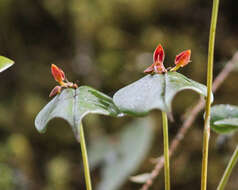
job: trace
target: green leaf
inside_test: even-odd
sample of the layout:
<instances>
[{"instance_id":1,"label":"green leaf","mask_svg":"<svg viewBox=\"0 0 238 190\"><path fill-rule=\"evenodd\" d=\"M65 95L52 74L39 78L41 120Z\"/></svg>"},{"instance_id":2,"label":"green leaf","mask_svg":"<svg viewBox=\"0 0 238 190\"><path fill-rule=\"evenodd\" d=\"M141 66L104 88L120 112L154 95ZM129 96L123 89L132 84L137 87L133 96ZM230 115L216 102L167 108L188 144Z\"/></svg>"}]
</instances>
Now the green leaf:
<instances>
[{"instance_id":1,"label":"green leaf","mask_svg":"<svg viewBox=\"0 0 238 190\"><path fill-rule=\"evenodd\" d=\"M1 56L0 57L0 72L4 71L5 70L14 64L14 61L11 60L5 57Z\"/></svg>"},{"instance_id":2,"label":"green leaf","mask_svg":"<svg viewBox=\"0 0 238 190\"><path fill-rule=\"evenodd\" d=\"M221 134L233 132L238 129L238 106L226 105L222 104L220 105L216 105L211 108L211 126L214 131L218 133L223 133Z\"/></svg>"},{"instance_id":3,"label":"green leaf","mask_svg":"<svg viewBox=\"0 0 238 190\"><path fill-rule=\"evenodd\" d=\"M153 139L153 128L152 121L148 118L141 118L134 121L127 126L125 126L121 132L113 137L103 137L101 142L96 142L89 147L89 151L90 167L92 162L95 168L95 163L103 163L101 173L102 171L100 183L96 189L99 190L115 190L119 189L128 178L140 165L146 156L152 143Z\"/></svg>"},{"instance_id":4,"label":"green leaf","mask_svg":"<svg viewBox=\"0 0 238 190\"><path fill-rule=\"evenodd\" d=\"M121 111L128 114L137 115L143 115L147 114L150 110L157 109L168 112L171 112L171 107L172 101L175 95L180 91L188 89L192 90L204 96L207 96L207 91L206 86L192 80L179 73L175 72L169 72L165 74L161 74L147 75L139 80L123 88L116 92L113 98L115 103Z\"/></svg>"},{"instance_id":5,"label":"green leaf","mask_svg":"<svg viewBox=\"0 0 238 190\"><path fill-rule=\"evenodd\" d=\"M54 98L40 111L35 120L35 126L39 132L43 132L46 130L46 126L49 121L54 118L61 118L67 121L71 126L76 136L78 136L78 129L80 124L82 120L86 115L91 113L98 114L114 116L119 116L120 112L114 104L111 98L104 94L90 87L86 86L82 86L76 89L69 88L65 89L58 95Z\"/></svg>"}]
</instances>

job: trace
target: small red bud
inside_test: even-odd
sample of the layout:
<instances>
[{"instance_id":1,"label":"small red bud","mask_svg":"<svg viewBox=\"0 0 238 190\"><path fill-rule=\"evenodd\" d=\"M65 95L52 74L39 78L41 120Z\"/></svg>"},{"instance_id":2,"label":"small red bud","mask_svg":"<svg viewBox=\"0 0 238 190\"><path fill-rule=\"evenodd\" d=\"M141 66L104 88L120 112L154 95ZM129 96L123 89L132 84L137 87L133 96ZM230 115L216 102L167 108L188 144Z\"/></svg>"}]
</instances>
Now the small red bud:
<instances>
[{"instance_id":1,"label":"small red bud","mask_svg":"<svg viewBox=\"0 0 238 190\"><path fill-rule=\"evenodd\" d=\"M51 71L54 78L58 83L62 85L64 82L63 82L65 79L65 75L63 71L61 70L63 69L58 68L56 65L52 64L51 67Z\"/></svg>"},{"instance_id":2,"label":"small red bud","mask_svg":"<svg viewBox=\"0 0 238 190\"><path fill-rule=\"evenodd\" d=\"M52 97L60 93L61 92L61 88L63 87L59 86L55 86L52 90L49 95L49 97Z\"/></svg>"},{"instance_id":3,"label":"small red bud","mask_svg":"<svg viewBox=\"0 0 238 190\"><path fill-rule=\"evenodd\" d=\"M163 63L165 56L165 54L163 48L161 44L159 44L155 50L153 56L154 63L159 63L157 62Z\"/></svg>"},{"instance_id":4,"label":"small red bud","mask_svg":"<svg viewBox=\"0 0 238 190\"><path fill-rule=\"evenodd\" d=\"M175 61L174 60L175 65L179 65L180 67L184 67L186 65L190 62L191 52L191 50L186 50L182 52L176 56Z\"/></svg>"}]
</instances>

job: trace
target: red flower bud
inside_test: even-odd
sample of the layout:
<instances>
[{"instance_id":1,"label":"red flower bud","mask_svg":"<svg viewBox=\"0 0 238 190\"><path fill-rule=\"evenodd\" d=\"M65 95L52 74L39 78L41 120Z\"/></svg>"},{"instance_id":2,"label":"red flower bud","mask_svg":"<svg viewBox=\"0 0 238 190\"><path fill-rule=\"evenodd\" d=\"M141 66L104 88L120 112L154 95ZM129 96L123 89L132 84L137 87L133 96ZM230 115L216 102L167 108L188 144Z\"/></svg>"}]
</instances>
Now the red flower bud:
<instances>
[{"instance_id":1,"label":"red flower bud","mask_svg":"<svg viewBox=\"0 0 238 190\"><path fill-rule=\"evenodd\" d=\"M179 65L177 66L183 67L189 63L190 61L191 54L191 50L186 50L177 55L174 62L176 66Z\"/></svg>"},{"instance_id":2,"label":"red flower bud","mask_svg":"<svg viewBox=\"0 0 238 190\"><path fill-rule=\"evenodd\" d=\"M162 63L163 63L165 56L165 54L163 48L161 44L159 44L155 50L153 56L154 63L159 63L157 62Z\"/></svg>"},{"instance_id":3,"label":"red flower bud","mask_svg":"<svg viewBox=\"0 0 238 190\"><path fill-rule=\"evenodd\" d=\"M59 86L55 86L52 90L49 95L49 97L52 97L60 93L61 92L61 88L63 87Z\"/></svg>"},{"instance_id":4,"label":"red flower bud","mask_svg":"<svg viewBox=\"0 0 238 190\"><path fill-rule=\"evenodd\" d=\"M51 66L51 71L54 78L60 85L62 85L65 83L63 82L65 79L65 75L63 71L55 65L53 63Z\"/></svg>"},{"instance_id":5,"label":"red flower bud","mask_svg":"<svg viewBox=\"0 0 238 190\"><path fill-rule=\"evenodd\" d=\"M149 67L145 70L144 69L144 73L150 74L155 72L156 73L162 74L163 73L167 72L167 71L164 66L163 63L165 56L165 54L163 48L161 44L159 44L155 50L153 55L153 59L154 63Z\"/></svg>"}]
</instances>

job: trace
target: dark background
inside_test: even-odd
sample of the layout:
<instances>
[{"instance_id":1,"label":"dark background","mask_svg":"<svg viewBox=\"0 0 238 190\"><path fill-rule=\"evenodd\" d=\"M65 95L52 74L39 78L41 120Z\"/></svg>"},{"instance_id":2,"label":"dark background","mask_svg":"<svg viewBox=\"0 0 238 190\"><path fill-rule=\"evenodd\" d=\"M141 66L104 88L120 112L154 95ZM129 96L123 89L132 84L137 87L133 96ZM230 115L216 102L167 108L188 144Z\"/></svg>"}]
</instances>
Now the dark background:
<instances>
[{"instance_id":1,"label":"dark background","mask_svg":"<svg viewBox=\"0 0 238 190\"><path fill-rule=\"evenodd\" d=\"M80 85L89 85L111 96L119 89L143 76L143 70L152 63L152 54L157 44L161 43L164 47L166 55L165 63L166 67L172 66L175 55L186 49L192 49L192 62L185 68L178 71L191 78L205 85L206 79L207 50L212 1L198 0L146 0L29 0L0 0L0 54L13 59L16 63L13 67L0 74L0 184L0 190L23 189L45 190L56 189L85 189L81 159L80 147L67 123L57 120L50 122L48 131L44 134L39 134L34 126L34 120L37 114L49 100L48 95L51 90L56 84L50 72L50 65L53 63L63 68L70 81L74 81ZM177 190L184 189L200 189L200 180L202 137L203 120L201 113L192 128L189 132L171 161L171 175L172 189ZM221 1L217 30L215 52L214 75L218 74L237 49L238 45L238 20L237 1ZM226 164L237 142L237 137L233 136L222 144L217 143L218 136L212 132L209 158L208 189L215 189L224 170ZM94 115L86 118L85 127L88 144L95 142L95 137L98 133L110 136L122 130L124 125L134 119L129 117L118 119ZM151 115L156 121L153 144L146 158L132 174L134 175L151 171L153 167L150 158L159 156L163 152L160 113L155 110ZM173 103L175 122L170 124L170 140L174 137L182 122L181 116L188 107L194 104L199 97L193 92L187 91L178 94ZM233 72L224 83L215 95L215 104L222 103L238 104L237 72ZM226 189L235 190L238 186L238 171L236 167ZM100 166L92 170L92 179L94 188L101 180ZM140 189L140 185L125 180L120 190ZM155 182L151 189L163 189L163 173L161 173Z\"/></svg>"}]
</instances>

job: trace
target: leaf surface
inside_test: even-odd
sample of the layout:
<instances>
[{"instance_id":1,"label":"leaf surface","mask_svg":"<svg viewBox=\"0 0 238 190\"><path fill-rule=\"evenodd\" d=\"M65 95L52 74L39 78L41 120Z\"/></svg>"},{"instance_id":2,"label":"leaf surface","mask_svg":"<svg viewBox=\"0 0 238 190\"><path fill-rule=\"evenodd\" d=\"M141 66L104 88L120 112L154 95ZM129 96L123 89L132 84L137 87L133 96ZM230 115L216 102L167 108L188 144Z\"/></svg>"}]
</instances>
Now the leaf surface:
<instances>
[{"instance_id":1,"label":"leaf surface","mask_svg":"<svg viewBox=\"0 0 238 190\"><path fill-rule=\"evenodd\" d=\"M238 130L238 106L235 106L222 104L220 105L216 105L211 108L211 127L215 132L224 134L227 133L233 132L236 130Z\"/></svg>"},{"instance_id":2,"label":"leaf surface","mask_svg":"<svg viewBox=\"0 0 238 190\"><path fill-rule=\"evenodd\" d=\"M190 79L179 73L175 72L169 72L165 74L160 74L148 75L129 85L121 89L115 93L113 99L116 105L122 112L133 115L144 115L153 109L157 109L168 112L171 112L172 101L175 95L179 92L183 90L189 89L194 91L198 93L203 96L207 96L207 88L203 85Z\"/></svg>"},{"instance_id":3,"label":"leaf surface","mask_svg":"<svg viewBox=\"0 0 238 190\"><path fill-rule=\"evenodd\" d=\"M79 131L78 130L80 124L82 120L86 115L91 113L98 114L114 116L119 116L120 112L114 104L111 98L104 94L90 87L86 86L82 86L76 89L68 88L63 90L60 94L55 97L40 111L35 120L35 125L38 131L43 133L46 129L47 123L51 120L55 118L61 118L67 121L71 126L77 137Z\"/></svg>"}]
</instances>

